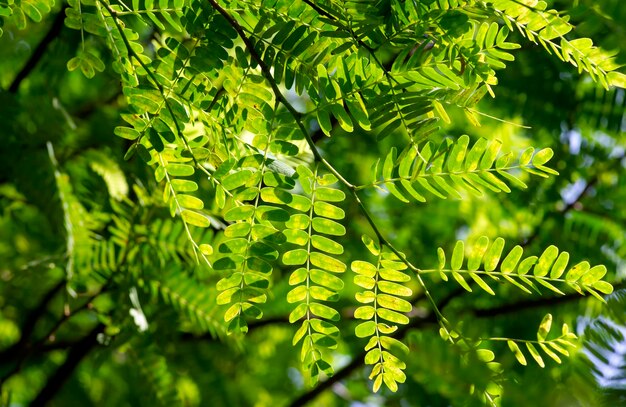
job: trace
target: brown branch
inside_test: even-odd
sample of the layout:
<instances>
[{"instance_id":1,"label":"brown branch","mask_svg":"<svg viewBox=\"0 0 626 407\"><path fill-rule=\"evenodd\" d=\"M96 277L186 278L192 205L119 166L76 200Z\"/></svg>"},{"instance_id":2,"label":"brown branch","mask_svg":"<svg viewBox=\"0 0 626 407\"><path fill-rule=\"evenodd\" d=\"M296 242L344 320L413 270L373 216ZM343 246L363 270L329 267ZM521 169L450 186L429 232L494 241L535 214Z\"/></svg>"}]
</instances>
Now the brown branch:
<instances>
[{"instance_id":1,"label":"brown branch","mask_svg":"<svg viewBox=\"0 0 626 407\"><path fill-rule=\"evenodd\" d=\"M8 92L15 94L18 90L21 83L32 71L40 61L49 45L60 33L63 27L65 15L65 11L68 6L64 4L59 12L56 16L49 30L42 40L38 45L31 56L23 67L18 73L9 87Z\"/></svg>"}]
</instances>

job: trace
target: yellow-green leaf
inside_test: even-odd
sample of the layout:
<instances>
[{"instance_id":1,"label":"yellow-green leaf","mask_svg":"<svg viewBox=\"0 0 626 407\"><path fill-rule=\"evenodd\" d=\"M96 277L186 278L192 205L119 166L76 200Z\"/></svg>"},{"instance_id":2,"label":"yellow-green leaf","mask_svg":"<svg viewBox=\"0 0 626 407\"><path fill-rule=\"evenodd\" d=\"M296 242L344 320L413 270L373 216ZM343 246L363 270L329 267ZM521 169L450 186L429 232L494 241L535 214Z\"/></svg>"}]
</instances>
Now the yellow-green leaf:
<instances>
[{"instance_id":1,"label":"yellow-green leaf","mask_svg":"<svg viewBox=\"0 0 626 407\"><path fill-rule=\"evenodd\" d=\"M510 349L515 356L518 361L521 365L525 366L528 364L524 355L517 344L513 341L508 339L507 343Z\"/></svg>"},{"instance_id":2,"label":"yellow-green leaf","mask_svg":"<svg viewBox=\"0 0 626 407\"><path fill-rule=\"evenodd\" d=\"M180 213L184 221L195 226L201 227L205 228L211 225L210 219L207 217L197 212L192 211L188 210L184 210Z\"/></svg>"}]
</instances>

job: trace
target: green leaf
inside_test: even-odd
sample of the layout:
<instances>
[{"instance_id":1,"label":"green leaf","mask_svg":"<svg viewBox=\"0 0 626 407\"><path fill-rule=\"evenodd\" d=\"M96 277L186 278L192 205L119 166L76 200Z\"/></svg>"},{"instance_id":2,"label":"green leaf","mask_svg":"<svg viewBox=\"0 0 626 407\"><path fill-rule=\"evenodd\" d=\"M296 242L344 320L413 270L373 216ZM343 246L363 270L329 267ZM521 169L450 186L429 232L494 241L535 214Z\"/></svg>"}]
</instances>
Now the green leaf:
<instances>
[{"instance_id":1,"label":"green leaf","mask_svg":"<svg viewBox=\"0 0 626 407\"><path fill-rule=\"evenodd\" d=\"M397 297L385 294L378 294L376 297L377 303L382 307L392 310L400 312L410 312L412 309L412 305L407 301Z\"/></svg>"},{"instance_id":2,"label":"green leaf","mask_svg":"<svg viewBox=\"0 0 626 407\"><path fill-rule=\"evenodd\" d=\"M292 250L285 253L282 258L283 263L287 265L300 265L304 264L307 260L309 255L307 251L303 249L295 249L297 250Z\"/></svg>"},{"instance_id":3,"label":"green leaf","mask_svg":"<svg viewBox=\"0 0 626 407\"><path fill-rule=\"evenodd\" d=\"M468 270L475 271L479 269L482 262L485 254L489 246L489 239L485 236L481 236L476 242L471 249L471 252L468 258L467 265Z\"/></svg>"},{"instance_id":4,"label":"green leaf","mask_svg":"<svg viewBox=\"0 0 626 407\"><path fill-rule=\"evenodd\" d=\"M167 173L173 176L190 176L194 174L194 169L191 165L183 164L176 164L172 163L165 166Z\"/></svg>"},{"instance_id":5,"label":"green leaf","mask_svg":"<svg viewBox=\"0 0 626 407\"><path fill-rule=\"evenodd\" d=\"M516 245L509 253L505 258L502 263L500 268L503 273L509 273L513 272L523 254L523 250L521 246Z\"/></svg>"},{"instance_id":6,"label":"green leaf","mask_svg":"<svg viewBox=\"0 0 626 407\"><path fill-rule=\"evenodd\" d=\"M197 190L198 190L198 184L194 182L189 180L177 179L172 179L171 182L172 188L177 192L193 192ZM158 167L161 168L163 167Z\"/></svg>"},{"instance_id":7,"label":"green leaf","mask_svg":"<svg viewBox=\"0 0 626 407\"><path fill-rule=\"evenodd\" d=\"M146 112L148 113L155 114L159 112L161 108L160 100L154 100L149 94L143 93L141 94L136 94L128 96L129 103L138 109L142 112ZM84 64L80 66L85 66Z\"/></svg>"},{"instance_id":8,"label":"green leaf","mask_svg":"<svg viewBox=\"0 0 626 407\"><path fill-rule=\"evenodd\" d=\"M317 252L312 252L309 256L311 264L325 270L337 273L341 273L345 271L346 266L343 262L325 254Z\"/></svg>"},{"instance_id":9,"label":"green leaf","mask_svg":"<svg viewBox=\"0 0 626 407\"><path fill-rule=\"evenodd\" d=\"M241 205L243 206L234 207L228 210L224 215L224 220L231 222L246 220L250 219L254 215L256 208L251 205Z\"/></svg>"},{"instance_id":10,"label":"green leaf","mask_svg":"<svg viewBox=\"0 0 626 407\"><path fill-rule=\"evenodd\" d=\"M374 307L370 306L361 306L356 309L354 313L354 318L357 319L363 319L368 320L372 318L375 314L376 313L376 309Z\"/></svg>"},{"instance_id":11,"label":"green leaf","mask_svg":"<svg viewBox=\"0 0 626 407\"><path fill-rule=\"evenodd\" d=\"M342 245L334 241L323 236L318 235L314 235L310 237L312 246L321 251L331 254L339 255L343 253L344 250Z\"/></svg>"},{"instance_id":12,"label":"green leaf","mask_svg":"<svg viewBox=\"0 0 626 407\"><path fill-rule=\"evenodd\" d=\"M465 171L473 171L477 169L480 158L482 157L488 145L488 141L484 138L480 138L480 139L476 141L468 153L465 162Z\"/></svg>"},{"instance_id":13,"label":"green leaf","mask_svg":"<svg viewBox=\"0 0 626 407\"><path fill-rule=\"evenodd\" d=\"M392 351L398 351L408 355L410 349L403 343L397 339L390 337L381 337L380 340L381 345L386 349Z\"/></svg>"},{"instance_id":14,"label":"green leaf","mask_svg":"<svg viewBox=\"0 0 626 407\"><path fill-rule=\"evenodd\" d=\"M351 263L351 270L356 273L362 275L369 277L374 277L377 272L377 267L368 262L357 260Z\"/></svg>"},{"instance_id":15,"label":"green leaf","mask_svg":"<svg viewBox=\"0 0 626 407\"><path fill-rule=\"evenodd\" d=\"M184 208L193 209L199 209L197 210L203 209L204 205L203 201L196 197L191 195L181 194L176 195L176 199L180 205Z\"/></svg>"},{"instance_id":16,"label":"green leaf","mask_svg":"<svg viewBox=\"0 0 626 407\"><path fill-rule=\"evenodd\" d=\"M366 247L367 247L371 254L378 256L380 252L380 247L377 242L376 242L368 236L366 235L362 235L362 241Z\"/></svg>"},{"instance_id":17,"label":"green leaf","mask_svg":"<svg viewBox=\"0 0 626 407\"><path fill-rule=\"evenodd\" d=\"M505 242L503 238L497 238L485 253L484 259L485 271L491 271L495 270L500 260L500 258Z\"/></svg>"},{"instance_id":18,"label":"green leaf","mask_svg":"<svg viewBox=\"0 0 626 407\"><path fill-rule=\"evenodd\" d=\"M317 188L315 192L315 196L318 201L335 202L343 202L345 199L345 194L340 190L331 188L321 187L322 188Z\"/></svg>"},{"instance_id":19,"label":"green leaf","mask_svg":"<svg viewBox=\"0 0 626 407\"><path fill-rule=\"evenodd\" d=\"M317 110L317 119L319 127L321 128L324 133L325 134L330 137L331 136L332 126L329 112L323 108L321 108Z\"/></svg>"},{"instance_id":20,"label":"green leaf","mask_svg":"<svg viewBox=\"0 0 626 407\"><path fill-rule=\"evenodd\" d=\"M302 285L299 285L290 291L287 295L287 301L290 303L300 302L305 300L308 291L306 286Z\"/></svg>"},{"instance_id":21,"label":"green leaf","mask_svg":"<svg viewBox=\"0 0 626 407\"><path fill-rule=\"evenodd\" d=\"M249 170L242 170L228 175L222 179L221 183L222 187L226 189L231 191L246 184L246 183L250 178L252 176L252 172Z\"/></svg>"},{"instance_id":22,"label":"green leaf","mask_svg":"<svg viewBox=\"0 0 626 407\"><path fill-rule=\"evenodd\" d=\"M134 129L126 127L119 127L119 126L115 128L114 132L117 136L130 140L134 140L140 137L140 133ZM68 64L69 66L69 61Z\"/></svg>"},{"instance_id":23,"label":"green leaf","mask_svg":"<svg viewBox=\"0 0 626 407\"><path fill-rule=\"evenodd\" d=\"M400 282L407 282L411 280L410 276L400 271L395 270L388 268L383 268L378 270L380 277L384 279L389 281Z\"/></svg>"},{"instance_id":24,"label":"green leaf","mask_svg":"<svg viewBox=\"0 0 626 407\"><path fill-rule=\"evenodd\" d=\"M527 274L529 270L533 267L537 261L537 257L535 256L531 256L521 261L523 262L519 264L517 271L518 275L523 275Z\"/></svg>"},{"instance_id":25,"label":"green leaf","mask_svg":"<svg viewBox=\"0 0 626 407\"><path fill-rule=\"evenodd\" d=\"M317 215L326 217L327 218L339 220L345 218L345 212L340 208L336 206L326 202L320 201L316 201L314 204L314 211Z\"/></svg>"},{"instance_id":26,"label":"green leaf","mask_svg":"<svg viewBox=\"0 0 626 407\"><path fill-rule=\"evenodd\" d=\"M511 340L507 340L507 344L509 347L511 351L515 356L518 361L521 365L525 366L527 365L527 361L519 347L515 342Z\"/></svg>"},{"instance_id":27,"label":"green leaf","mask_svg":"<svg viewBox=\"0 0 626 407\"><path fill-rule=\"evenodd\" d=\"M553 352L547 345L543 343L538 343L539 347L551 358L555 361L560 364L561 362L561 360L556 353Z\"/></svg>"},{"instance_id":28,"label":"green leaf","mask_svg":"<svg viewBox=\"0 0 626 407\"><path fill-rule=\"evenodd\" d=\"M608 295L612 293L614 289L612 285L608 282L604 281L597 281L592 284L593 288L599 291L604 294Z\"/></svg>"},{"instance_id":29,"label":"green leaf","mask_svg":"<svg viewBox=\"0 0 626 407\"><path fill-rule=\"evenodd\" d=\"M376 323L373 321L367 321L358 325L355 329L355 335L360 338L371 337L369 336L375 335L374 334L376 330Z\"/></svg>"},{"instance_id":30,"label":"green leaf","mask_svg":"<svg viewBox=\"0 0 626 407\"><path fill-rule=\"evenodd\" d=\"M552 323L552 315L550 314L546 314L542 321L540 325L537 333L537 337L539 341L545 341L549 332L550 332L551 327Z\"/></svg>"},{"instance_id":31,"label":"green leaf","mask_svg":"<svg viewBox=\"0 0 626 407\"><path fill-rule=\"evenodd\" d=\"M607 80L610 86L620 87L618 88L626 89L626 74L614 71L612 72L607 73Z\"/></svg>"},{"instance_id":32,"label":"green leaf","mask_svg":"<svg viewBox=\"0 0 626 407\"><path fill-rule=\"evenodd\" d=\"M352 101L349 99L345 99L344 101L351 115L356 121L362 129L367 130L371 130L371 124L368 116L367 111L359 97L356 101Z\"/></svg>"},{"instance_id":33,"label":"green leaf","mask_svg":"<svg viewBox=\"0 0 626 407\"><path fill-rule=\"evenodd\" d=\"M412 295L412 290L409 288L399 284L392 282L384 281L380 281L376 284L381 292L398 296L408 296Z\"/></svg>"},{"instance_id":34,"label":"green leaf","mask_svg":"<svg viewBox=\"0 0 626 407\"><path fill-rule=\"evenodd\" d=\"M460 270L462 266L464 258L464 242L459 240L455 245L451 259L451 266L452 270Z\"/></svg>"},{"instance_id":35,"label":"green leaf","mask_svg":"<svg viewBox=\"0 0 626 407\"><path fill-rule=\"evenodd\" d=\"M569 253L565 252L561 252L551 269L550 274L550 278L557 279L561 277L565 270L569 261Z\"/></svg>"},{"instance_id":36,"label":"green leaf","mask_svg":"<svg viewBox=\"0 0 626 407\"><path fill-rule=\"evenodd\" d=\"M488 145L483 156L482 157L478 168L485 170L491 168L502 146L502 142L498 140L492 140Z\"/></svg>"},{"instance_id":37,"label":"green leaf","mask_svg":"<svg viewBox=\"0 0 626 407\"><path fill-rule=\"evenodd\" d=\"M533 156L532 160L532 164L535 166L540 166L544 164L550 160L553 156L554 155L553 151L549 148L546 148L539 151Z\"/></svg>"},{"instance_id":38,"label":"green leaf","mask_svg":"<svg viewBox=\"0 0 626 407\"><path fill-rule=\"evenodd\" d=\"M330 109L333 115L337 120L343 130L349 133L353 133L354 127L352 121L350 117L341 104L331 104Z\"/></svg>"},{"instance_id":39,"label":"green leaf","mask_svg":"<svg viewBox=\"0 0 626 407\"><path fill-rule=\"evenodd\" d=\"M543 360L538 352L532 343L528 342L526 342L526 346L530 354L540 367L545 367L545 364Z\"/></svg>"},{"instance_id":40,"label":"green leaf","mask_svg":"<svg viewBox=\"0 0 626 407\"><path fill-rule=\"evenodd\" d=\"M491 295L495 295L495 293L491 288L478 274L474 273L470 273L470 277L485 291Z\"/></svg>"},{"instance_id":41,"label":"green leaf","mask_svg":"<svg viewBox=\"0 0 626 407\"><path fill-rule=\"evenodd\" d=\"M201 227L205 228L211 225L210 219L202 214L192 211L188 210L184 210L180 213L184 221L195 226Z\"/></svg>"},{"instance_id":42,"label":"green leaf","mask_svg":"<svg viewBox=\"0 0 626 407\"><path fill-rule=\"evenodd\" d=\"M568 271L566 275L566 281L571 283L579 280L584 274L588 272L591 266L586 260L577 264Z\"/></svg>"},{"instance_id":43,"label":"green leaf","mask_svg":"<svg viewBox=\"0 0 626 407\"><path fill-rule=\"evenodd\" d=\"M534 149L533 147L528 147L528 148L524 150L520 156L519 161L520 166L525 166L529 164L532 157L533 157Z\"/></svg>"},{"instance_id":44,"label":"green leaf","mask_svg":"<svg viewBox=\"0 0 626 407\"><path fill-rule=\"evenodd\" d=\"M438 258L438 269L440 270L445 268L446 260L445 252L440 246L437 250Z\"/></svg>"},{"instance_id":45,"label":"green leaf","mask_svg":"<svg viewBox=\"0 0 626 407\"><path fill-rule=\"evenodd\" d=\"M343 281L339 278L325 271L317 269L311 269L310 274L311 280L315 283L328 288L337 292L342 290L344 286Z\"/></svg>"},{"instance_id":46,"label":"green leaf","mask_svg":"<svg viewBox=\"0 0 626 407\"><path fill-rule=\"evenodd\" d=\"M324 301L336 301L340 298L337 293L322 287L318 286L312 286L309 290L310 294L313 299Z\"/></svg>"},{"instance_id":47,"label":"green leaf","mask_svg":"<svg viewBox=\"0 0 626 407\"><path fill-rule=\"evenodd\" d=\"M322 304L318 303L310 303L309 308L312 314L318 317L334 321L338 321L340 318L339 313L334 309Z\"/></svg>"},{"instance_id":48,"label":"green leaf","mask_svg":"<svg viewBox=\"0 0 626 407\"><path fill-rule=\"evenodd\" d=\"M365 276L363 275L358 275L354 277L354 283L359 286L366 289L370 290L374 288L376 281L374 278Z\"/></svg>"},{"instance_id":49,"label":"green leaf","mask_svg":"<svg viewBox=\"0 0 626 407\"><path fill-rule=\"evenodd\" d=\"M200 244L199 247L200 251L205 255L208 256L212 255L214 251L212 246L209 244Z\"/></svg>"},{"instance_id":50,"label":"green leaf","mask_svg":"<svg viewBox=\"0 0 626 407\"><path fill-rule=\"evenodd\" d=\"M460 273L456 272L452 272L453 277L466 291L471 292L472 292L472 290L470 286L469 286L464 278Z\"/></svg>"},{"instance_id":51,"label":"green leaf","mask_svg":"<svg viewBox=\"0 0 626 407\"><path fill-rule=\"evenodd\" d=\"M340 224L334 221L328 219L317 217L312 218L312 226L315 231L324 234L336 236L340 236L344 235L346 231L344 227Z\"/></svg>"},{"instance_id":52,"label":"green leaf","mask_svg":"<svg viewBox=\"0 0 626 407\"><path fill-rule=\"evenodd\" d=\"M491 362L495 359L495 355L494 352L488 349L479 349L476 351L478 359L486 363Z\"/></svg>"},{"instance_id":53,"label":"green leaf","mask_svg":"<svg viewBox=\"0 0 626 407\"><path fill-rule=\"evenodd\" d=\"M299 320L305 316L306 314L308 309L307 304L303 303L301 303L293 309L289 316L289 323L293 323Z\"/></svg>"},{"instance_id":54,"label":"green leaf","mask_svg":"<svg viewBox=\"0 0 626 407\"><path fill-rule=\"evenodd\" d=\"M565 295L564 293L547 280L545 279L537 279L536 282L554 292L560 295Z\"/></svg>"},{"instance_id":55,"label":"green leaf","mask_svg":"<svg viewBox=\"0 0 626 407\"><path fill-rule=\"evenodd\" d=\"M584 274L580 280L580 283L584 285L590 285L595 283L601 279L607 272L607 268L603 265L598 265L593 267L588 271Z\"/></svg>"}]
</instances>

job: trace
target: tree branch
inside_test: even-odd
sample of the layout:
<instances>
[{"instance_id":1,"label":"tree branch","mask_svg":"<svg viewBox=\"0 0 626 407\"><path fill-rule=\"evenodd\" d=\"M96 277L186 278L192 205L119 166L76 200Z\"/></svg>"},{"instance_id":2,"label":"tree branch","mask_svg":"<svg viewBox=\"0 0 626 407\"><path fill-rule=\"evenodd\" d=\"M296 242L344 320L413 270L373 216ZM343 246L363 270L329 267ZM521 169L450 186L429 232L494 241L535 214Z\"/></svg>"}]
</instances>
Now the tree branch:
<instances>
[{"instance_id":1,"label":"tree branch","mask_svg":"<svg viewBox=\"0 0 626 407\"><path fill-rule=\"evenodd\" d=\"M47 308L48 304L52 299L65 285L65 280L61 280L47 292L34 309L28 315L20 331L21 333L20 340L12 346L0 353L0 360L5 361L14 356L22 353L24 349L28 347L28 343L36 325L42 315Z\"/></svg>"},{"instance_id":2,"label":"tree branch","mask_svg":"<svg viewBox=\"0 0 626 407\"><path fill-rule=\"evenodd\" d=\"M21 83L31 72L36 66L45 53L48 46L60 33L63 27L65 15L65 11L68 6L64 4L59 12L56 16L48 32L47 33L38 45L31 56L23 67L18 73L9 87L8 92L15 94L18 90Z\"/></svg>"},{"instance_id":3,"label":"tree branch","mask_svg":"<svg viewBox=\"0 0 626 407\"><path fill-rule=\"evenodd\" d=\"M0 378L0 387L9 378L19 372L26 360L35 354L49 352L53 347L46 347L46 342L52 338L61 326L73 316L82 311L90 308L93 300L108 289L109 280L100 290L91 296L80 306L68 313L63 313L62 317L50 328L46 334L36 341L32 341L29 334L26 336L22 336L21 340L14 346L6 350L0 355L0 359L5 363L9 363L14 360L17 360L14 367L11 369ZM68 348L77 344L69 342L59 348ZM61 283L65 283L63 280Z\"/></svg>"},{"instance_id":4,"label":"tree branch","mask_svg":"<svg viewBox=\"0 0 626 407\"><path fill-rule=\"evenodd\" d=\"M97 336L104 331L104 324L99 324L86 336L72 347L67 356L65 361L48 380L43 388L31 403L31 407L43 406L53 399L65 382L71 375L81 361L97 344Z\"/></svg>"}]
</instances>

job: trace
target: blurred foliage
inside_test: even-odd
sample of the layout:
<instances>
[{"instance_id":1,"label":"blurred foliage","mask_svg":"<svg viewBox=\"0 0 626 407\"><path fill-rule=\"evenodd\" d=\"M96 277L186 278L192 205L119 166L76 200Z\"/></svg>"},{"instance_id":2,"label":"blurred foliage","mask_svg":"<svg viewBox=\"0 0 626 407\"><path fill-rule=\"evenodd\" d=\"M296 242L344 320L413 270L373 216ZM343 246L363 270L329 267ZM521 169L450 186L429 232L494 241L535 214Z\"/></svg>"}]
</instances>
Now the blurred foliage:
<instances>
[{"instance_id":1,"label":"blurred foliage","mask_svg":"<svg viewBox=\"0 0 626 407\"><path fill-rule=\"evenodd\" d=\"M626 11L619 0L558 0L298 1L84 0L0 0L0 381L0 405L196 406L355 405L379 406L518 405L616 406L626 404L626 187L625 166L626 87Z\"/></svg>"}]
</instances>

